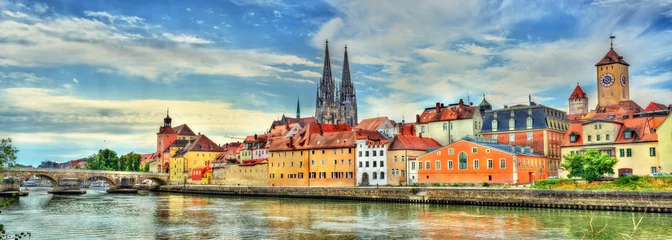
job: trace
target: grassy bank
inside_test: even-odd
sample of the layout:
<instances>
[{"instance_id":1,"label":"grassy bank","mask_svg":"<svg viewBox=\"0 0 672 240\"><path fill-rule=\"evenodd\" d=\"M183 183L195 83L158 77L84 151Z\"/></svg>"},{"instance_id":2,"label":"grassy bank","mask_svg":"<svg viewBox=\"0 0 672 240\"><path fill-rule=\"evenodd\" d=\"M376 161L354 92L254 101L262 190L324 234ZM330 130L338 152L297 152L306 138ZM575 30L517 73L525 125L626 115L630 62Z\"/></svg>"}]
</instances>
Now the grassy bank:
<instances>
[{"instance_id":1,"label":"grassy bank","mask_svg":"<svg viewBox=\"0 0 672 240\"><path fill-rule=\"evenodd\" d=\"M587 183L589 182L579 182L573 179L554 179L537 181L531 188L540 189L571 190L614 190L637 191L672 191L672 177L667 177L633 176L628 177L622 177L618 178L613 181L597 182Z\"/></svg>"}]
</instances>

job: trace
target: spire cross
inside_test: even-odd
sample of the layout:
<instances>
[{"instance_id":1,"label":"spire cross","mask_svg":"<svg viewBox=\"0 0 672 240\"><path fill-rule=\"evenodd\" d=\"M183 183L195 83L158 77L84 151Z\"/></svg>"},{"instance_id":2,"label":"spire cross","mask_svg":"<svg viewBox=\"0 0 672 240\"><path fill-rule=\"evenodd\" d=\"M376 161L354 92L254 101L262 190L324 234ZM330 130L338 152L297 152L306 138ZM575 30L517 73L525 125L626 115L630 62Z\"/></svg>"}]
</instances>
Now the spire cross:
<instances>
[{"instance_id":1,"label":"spire cross","mask_svg":"<svg viewBox=\"0 0 672 240\"><path fill-rule=\"evenodd\" d=\"M614 34L613 36L612 34L610 37L610 49L613 50L613 41L615 38Z\"/></svg>"}]
</instances>

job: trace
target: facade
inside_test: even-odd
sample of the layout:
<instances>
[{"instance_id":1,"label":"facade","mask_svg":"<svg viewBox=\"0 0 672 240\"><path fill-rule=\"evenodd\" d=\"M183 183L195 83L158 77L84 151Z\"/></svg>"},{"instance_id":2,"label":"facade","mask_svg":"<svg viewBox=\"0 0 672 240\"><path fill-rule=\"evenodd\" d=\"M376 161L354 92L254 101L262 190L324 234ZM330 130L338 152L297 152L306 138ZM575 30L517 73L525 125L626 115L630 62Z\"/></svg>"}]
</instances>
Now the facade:
<instances>
[{"instance_id":1,"label":"facade","mask_svg":"<svg viewBox=\"0 0 672 240\"><path fill-rule=\"evenodd\" d=\"M568 103L569 109L568 114L569 116L579 116L578 118L588 113L588 99L587 95L578 84L568 99ZM570 117L570 120L574 118Z\"/></svg>"},{"instance_id":2,"label":"facade","mask_svg":"<svg viewBox=\"0 0 672 240\"><path fill-rule=\"evenodd\" d=\"M212 184L219 185L242 186L268 186L268 171L267 160L250 160L240 164L228 164L221 166L213 167L212 175L213 174Z\"/></svg>"},{"instance_id":3,"label":"facade","mask_svg":"<svg viewBox=\"0 0 672 240\"><path fill-rule=\"evenodd\" d=\"M422 184L445 183L471 183L526 184L548 178L548 161L544 155L535 153L528 147L524 147L500 144L494 139L482 138L466 138L455 143L440 148L418 157L418 183Z\"/></svg>"},{"instance_id":4,"label":"facade","mask_svg":"<svg viewBox=\"0 0 672 240\"><path fill-rule=\"evenodd\" d=\"M203 134L199 134L192 140L177 140L180 141L188 141L182 149L176 150L174 154L171 154L171 161L174 171L171 171L171 182L181 183L186 178L187 184L201 184L204 182L203 178L206 177L205 182L210 182L206 173L211 169L211 165L210 165L219 153L224 152L224 149L219 146ZM186 176L180 174L189 174Z\"/></svg>"},{"instance_id":5,"label":"facade","mask_svg":"<svg viewBox=\"0 0 672 240\"><path fill-rule=\"evenodd\" d=\"M660 124L656 130L658 137L658 143L659 159L662 172L671 173L672 175L672 116L668 115L666 119Z\"/></svg>"},{"instance_id":6,"label":"facade","mask_svg":"<svg viewBox=\"0 0 672 240\"><path fill-rule=\"evenodd\" d=\"M407 174L407 169L415 168L415 165L409 165L409 158L413 159L426 153L429 148L441 147L441 144L432 138L422 137L422 133L418 136L397 134L390 143L387 153L387 181L389 185L399 185L413 183L417 182L417 179L408 179Z\"/></svg>"},{"instance_id":7,"label":"facade","mask_svg":"<svg viewBox=\"0 0 672 240\"><path fill-rule=\"evenodd\" d=\"M147 163L148 165L149 163L149 172L155 173L159 172L158 166L158 162L156 160L152 160Z\"/></svg>"},{"instance_id":8,"label":"facade","mask_svg":"<svg viewBox=\"0 0 672 240\"><path fill-rule=\"evenodd\" d=\"M388 142L380 132L373 130L355 129L355 131L357 142L357 155L355 163L357 166L357 185L361 186L374 185L387 185L387 181L386 174L387 170L386 165L386 154L388 146Z\"/></svg>"},{"instance_id":9,"label":"facade","mask_svg":"<svg viewBox=\"0 0 672 240\"><path fill-rule=\"evenodd\" d=\"M355 133L348 124L329 124L311 123L305 127L293 137L287 138L274 138L269 140L269 186L356 186L355 172L356 148Z\"/></svg>"},{"instance_id":10,"label":"facade","mask_svg":"<svg viewBox=\"0 0 672 240\"><path fill-rule=\"evenodd\" d=\"M480 114L479 107L475 106L471 103L466 106L461 98L458 103L445 106L441 103L436 103L435 107L425 109L422 114L416 115L416 132L421 134L427 137L432 138L443 145L447 145L464 137L471 136L479 136L482 125L482 119Z\"/></svg>"},{"instance_id":11,"label":"facade","mask_svg":"<svg viewBox=\"0 0 672 240\"><path fill-rule=\"evenodd\" d=\"M597 75L596 81L597 90L598 106L606 106L619 104L622 101L630 100L629 87L630 83L629 74L629 64L623 60L623 57L617 54L613 49L613 41L610 50L599 62L595 64Z\"/></svg>"},{"instance_id":12,"label":"facade","mask_svg":"<svg viewBox=\"0 0 672 240\"><path fill-rule=\"evenodd\" d=\"M562 139L568 127L569 122L566 112L532 102L530 97L529 105L522 105L506 106L502 109L486 111L483 122L483 126L481 133L484 138L496 139L499 143L518 146L524 146L531 147L534 152L548 156L549 163L547 164L550 176L556 176L561 162L561 151Z\"/></svg>"},{"instance_id":13,"label":"facade","mask_svg":"<svg viewBox=\"0 0 672 240\"><path fill-rule=\"evenodd\" d=\"M396 129L395 124L387 117L378 117L374 118L363 119L354 129L359 129L376 131L382 135L386 139L392 139L396 133L395 134Z\"/></svg>"},{"instance_id":14,"label":"facade","mask_svg":"<svg viewBox=\"0 0 672 240\"><path fill-rule=\"evenodd\" d=\"M266 134L259 135L255 134L255 135L248 136L243 140L244 148L240 153L240 160L242 161L264 159L268 159L267 138Z\"/></svg>"},{"instance_id":15,"label":"facade","mask_svg":"<svg viewBox=\"0 0 672 240\"><path fill-rule=\"evenodd\" d=\"M325 50L323 74L319 84L316 90L316 99L315 120L317 123L336 124L347 124L353 127L358 123L357 112L356 92L352 81L350 75L347 47L345 49L343 71L341 78L340 90L336 85L332 76L331 65L328 46L328 40L325 44Z\"/></svg>"}]
</instances>

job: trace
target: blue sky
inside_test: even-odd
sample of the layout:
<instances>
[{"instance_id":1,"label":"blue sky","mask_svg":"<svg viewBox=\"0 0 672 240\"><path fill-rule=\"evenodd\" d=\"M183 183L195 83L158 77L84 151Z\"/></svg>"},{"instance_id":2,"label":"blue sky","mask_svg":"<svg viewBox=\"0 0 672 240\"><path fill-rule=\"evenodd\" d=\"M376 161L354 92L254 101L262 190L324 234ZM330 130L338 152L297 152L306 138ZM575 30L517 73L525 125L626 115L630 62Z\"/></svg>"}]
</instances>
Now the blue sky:
<instances>
[{"instance_id":1,"label":"blue sky","mask_svg":"<svg viewBox=\"0 0 672 240\"><path fill-rule=\"evenodd\" d=\"M302 116L313 115L315 88L321 74L325 39L329 39L333 73L340 80L344 45L348 45L352 75L357 91L361 118L385 115L397 120L411 120L425 108L437 102L451 103L467 97L478 105L484 92L495 107L524 102L530 93L534 101L565 110L568 96L578 81L591 98L591 108L595 103L595 63L609 50L609 35L616 35L615 48L631 65L631 97L642 106L654 101L669 104L672 100L672 1L658 1L423 1L419 4L411 1L297 1L266 0L248 1L82 1L0 1L0 137L12 137L19 150L19 163L36 164L46 159L61 161L85 157L106 146L120 153L131 152L150 153L155 145L155 135L168 107L175 124L188 123L194 131L204 133L220 144L232 140L224 136L240 136L264 132L273 120L284 114L294 115L297 97L301 98Z\"/></svg>"}]
</instances>

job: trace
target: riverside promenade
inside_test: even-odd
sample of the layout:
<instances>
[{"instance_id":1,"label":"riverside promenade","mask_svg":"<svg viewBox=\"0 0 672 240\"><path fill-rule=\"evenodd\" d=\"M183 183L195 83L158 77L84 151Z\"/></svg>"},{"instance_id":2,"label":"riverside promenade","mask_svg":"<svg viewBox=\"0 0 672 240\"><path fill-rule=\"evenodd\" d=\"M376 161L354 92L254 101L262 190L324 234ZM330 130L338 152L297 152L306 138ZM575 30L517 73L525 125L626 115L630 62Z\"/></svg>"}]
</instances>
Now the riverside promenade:
<instances>
[{"instance_id":1,"label":"riverside promenade","mask_svg":"<svg viewBox=\"0 0 672 240\"><path fill-rule=\"evenodd\" d=\"M667 213L672 213L672 192L615 191L546 190L526 189L459 188L411 187L252 187L205 185L165 185L160 187L155 191L177 193L261 197L303 198L404 203L428 204L472 205L543 208L575 209Z\"/></svg>"}]
</instances>

